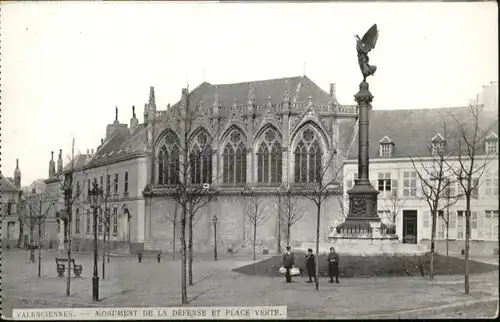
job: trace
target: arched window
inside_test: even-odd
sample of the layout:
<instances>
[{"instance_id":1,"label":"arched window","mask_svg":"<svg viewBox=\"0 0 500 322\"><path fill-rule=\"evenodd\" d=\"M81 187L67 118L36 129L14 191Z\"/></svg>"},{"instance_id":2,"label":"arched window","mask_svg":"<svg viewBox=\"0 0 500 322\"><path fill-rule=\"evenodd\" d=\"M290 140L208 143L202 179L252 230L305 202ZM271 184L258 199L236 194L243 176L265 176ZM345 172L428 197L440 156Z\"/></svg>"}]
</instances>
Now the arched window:
<instances>
[{"instance_id":1,"label":"arched window","mask_svg":"<svg viewBox=\"0 0 500 322\"><path fill-rule=\"evenodd\" d=\"M197 137L193 147L190 154L191 180L192 183L200 184L205 183L211 183L212 179L212 154L210 145L207 144L207 138L206 134L202 132Z\"/></svg>"},{"instance_id":2,"label":"arched window","mask_svg":"<svg viewBox=\"0 0 500 322\"><path fill-rule=\"evenodd\" d=\"M230 136L230 140L226 145L224 149L223 156L223 183L234 184L239 184L246 183L246 147L243 141L243 138L240 132L234 129Z\"/></svg>"},{"instance_id":3,"label":"arched window","mask_svg":"<svg viewBox=\"0 0 500 322\"><path fill-rule=\"evenodd\" d=\"M312 129L307 128L303 133L294 151L295 159L295 182L300 183L305 183L320 182L323 170L322 165L322 158L321 150L319 146L318 139L315 135Z\"/></svg>"},{"instance_id":4,"label":"arched window","mask_svg":"<svg viewBox=\"0 0 500 322\"><path fill-rule=\"evenodd\" d=\"M264 135L264 139L260 145L257 154L257 166L258 176L257 174L258 183L269 183L273 184L282 182L282 150L280 145L277 141L277 137L275 131L269 128Z\"/></svg>"},{"instance_id":5,"label":"arched window","mask_svg":"<svg viewBox=\"0 0 500 322\"><path fill-rule=\"evenodd\" d=\"M160 149L158 157L158 185L174 185L178 183L179 173L179 148L177 144L177 139L174 133L168 133L165 138L163 145Z\"/></svg>"}]
</instances>

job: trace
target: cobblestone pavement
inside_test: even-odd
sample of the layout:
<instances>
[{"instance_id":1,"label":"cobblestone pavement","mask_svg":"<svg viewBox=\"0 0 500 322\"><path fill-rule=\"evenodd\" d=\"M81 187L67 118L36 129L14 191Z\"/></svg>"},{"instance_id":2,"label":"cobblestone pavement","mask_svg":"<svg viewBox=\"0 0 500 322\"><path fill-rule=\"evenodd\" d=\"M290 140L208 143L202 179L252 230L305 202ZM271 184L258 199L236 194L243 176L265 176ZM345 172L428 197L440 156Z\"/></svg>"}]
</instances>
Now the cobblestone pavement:
<instances>
[{"instance_id":1,"label":"cobblestone pavement","mask_svg":"<svg viewBox=\"0 0 500 322\"><path fill-rule=\"evenodd\" d=\"M227 306L288 305L288 317L305 318L323 318L339 316L360 316L439 306L462 301L498 296L498 270L492 273L471 276L471 292L467 297L463 293L463 276L439 276L433 281L419 277L367 278L342 279L340 284L328 284L325 278L320 280L320 292L315 291L313 284L305 284L305 278L296 278L292 284L284 284L284 278L274 278L259 276L250 276L231 272L233 268L249 264L251 260L244 258L234 258L215 261L201 258L194 262L194 285L188 288L189 306ZM155 258L147 258L140 264L133 258L112 258L106 269L107 279L100 283L100 306L180 306L180 261L164 260L158 264ZM27 263L28 253L11 251L2 254L2 291L7 301L4 308L6 316L10 314L8 306L26 306L13 301L14 298L27 298L72 303L79 305L91 304L91 289L92 259L90 255L76 254L77 263L84 265L83 279L72 279L72 296L65 297L65 279L56 278L55 253L45 253L43 263L43 278L37 278L36 264ZM34 304L30 307L41 307L49 304ZM99 272L103 263L99 262Z\"/></svg>"}]
</instances>

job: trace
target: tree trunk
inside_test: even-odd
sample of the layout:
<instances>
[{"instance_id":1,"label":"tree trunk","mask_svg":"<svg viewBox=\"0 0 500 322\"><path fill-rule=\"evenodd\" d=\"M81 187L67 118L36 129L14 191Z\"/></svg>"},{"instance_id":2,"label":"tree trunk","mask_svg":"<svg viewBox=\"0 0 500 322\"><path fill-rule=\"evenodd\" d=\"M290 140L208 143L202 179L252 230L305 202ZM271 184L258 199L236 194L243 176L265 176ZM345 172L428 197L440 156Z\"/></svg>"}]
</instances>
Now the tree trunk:
<instances>
[{"instance_id":1,"label":"tree trunk","mask_svg":"<svg viewBox=\"0 0 500 322\"><path fill-rule=\"evenodd\" d=\"M110 260L110 249L111 249L110 245L111 247L110 242L110 229L108 229L108 236L107 241L108 239L107 255L107 261L109 264Z\"/></svg>"},{"instance_id":2,"label":"tree trunk","mask_svg":"<svg viewBox=\"0 0 500 322\"><path fill-rule=\"evenodd\" d=\"M103 232L102 255L102 280L105 280L105 272L106 254L106 234L105 227L103 227L104 231Z\"/></svg>"},{"instance_id":3,"label":"tree trunk","mask_svg":"<svg viewBox=\"0 0 500 322\"><path fill-rule=\"evenodd\" d=\"M19 219L19 225L20 223L19 230L19 235L17 245L18 248L23 248L21 247L25 246L24 244L23 246L24 239L23 241L24 229L24 221L21 219Z\"/></svg>"},{"instance_id":4,"label":"tree trunk","mask_svg":"<svg viewBox=\"0 0 500 322\"><path fill-rule=\"evenodd\" d=\"M319 275L319 252L320 232L320 221L321 207L321 203L317 203L317 218L316 237L316 254L315 258L316 264L316 274L315 283L315 287L319 292L319 285L318 281Z\"/></svg>"},{"instance_id":5,"label":"tree trunk","mask_svg":"<svg viewBox=\"0 0 500 322\"><path fill-rule=\"evenodd\" d=\"M176 246L176 220L174 220L173 225L173 231L172 248L172 259L175 260Z\"/></svg>"},{"instance_id":6,"label":"tree trunk","mask_svg":"<svg viewBox=\"0 0 500 322\"><path fill-rule=\"evenodd\" d=\"M68 245L68 253L67 251L68 259L68 272L67 276L66 293L67 296L70 296L71 282L71 218L72 212L71 214L71 209L69 206L68 213L68 225L67 229Z\"/></svg>"},{"instance_id":7,"label":"tree trunk","mask_svg":"<svg viewBox=\"0 0 500 322\"><path fill-rule=\"evenodd\" d=\"M434 277L434 271L435 251L435 239L436 235L437 207L437 203L435 203L433 208L431 212L432 217L431 236L431 251L430 266L430 270L429 274L431 281Z\"/></svg>"},{"instance_id":8,"label":"tree trunk","mask_svg":"<svg viewBox=\"0 0 500 322\"><path fill-rule=\"evenodd\" d=\"M445 266L448 272L449 269L448 266L449 246L449 207L447 210L446 231L446 259Z\"/></svg>"},{"instance_id":9,"label":"tree trunk","mask_svg":"<svg viewBox=\"0 0 500 322\"><path fill-rule=\"evenodd\" d=\"M465 286L465 294L469 294L469 253L470 231L470 215L471 209L470 194L466 194L466 222L465 229L466 227L465 238ZM468 185L468 191L470 191L470 182Z\"/></svg>"},{"instance_id":10,"label":"tree trunk","mask_svg":"<svg viewBox=\"0 0 500 322\"><path fill-rule=\"evenodd\" d=\"M287 225L287 244L289 247L290 243L290 236L291 226L288 222Z\"/></svg>"},{"instance_id":11,"label":"tree trunk","mask_svg":"<svg viewBox=\"0 0 500 322\"><path fill-rule=\"evenodd\" d=\"M41 277L41 258L42 258L41 254L41 250L42 246L41 247L42 242L41 225L41 223L39 223L38 226L38 235L39 239L38 252L38 277Z\"/></svg>"},{"instance_id":12,"label":"tree trunk","mask_svg":"<svg viewBox=\"0 0 500 322\"><path fill-rule=\"evenodd\" d=\"M189 233L188 246L188 273L189 285L192 286L193 284L193 233L193 214L190 214L190 216L188 224Z\"/></svg>"},{"instance_id":13,"label":"tree trunk","mask_svg":"<svg viewBox=\"0 0 500 322\"><path fill-rule=\"evenodd\" d=\"M258 224L254 223L253 228L253 261L256 261L256 231L257 225Z\"/></svg>"},{"instance_id":14,"label":"tree trunk","mask_svg":"<svg viewBox=\"0 0 500 322\"><path fill-rule=\"evenodd\" d=\"M29 261L33 263L35 262L34 249L34 234L33 229L34 231L33 224L33 220L31 220L30 223L31 223L30 228L30 250L29 254L30 258Z\"/></svg>"},{"instance_id":15,"label":"tree trunk","mask_svg":"<svg viewBox=\"0 0 500 322\"><path fill-rule=\"evenodd\" d=\"M187 260L186 251L186 221L187 213L186 204L183 204L183 212L181 220L181 277L181 304L188 304L187 294L186 275L186 258Z\"/></svg>"}]
</instances>

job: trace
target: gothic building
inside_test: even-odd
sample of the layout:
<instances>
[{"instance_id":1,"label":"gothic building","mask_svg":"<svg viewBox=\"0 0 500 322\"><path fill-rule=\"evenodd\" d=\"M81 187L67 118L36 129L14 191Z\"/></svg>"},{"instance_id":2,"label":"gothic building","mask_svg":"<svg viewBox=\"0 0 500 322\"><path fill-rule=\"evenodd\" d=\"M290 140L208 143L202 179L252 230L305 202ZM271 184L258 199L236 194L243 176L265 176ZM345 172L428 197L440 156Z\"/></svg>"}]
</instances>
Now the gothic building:
<instances>
[{"instance_id":1,"label":"gothic building","mask_svg":"<svg viewBox=\"0 0 500 322\"><path fill-rule=\"evenodd\" d=\"M149 100L144 107L144 122L139 124L134 108L130 126L118 123L118 117L106 128L106 137L94 153L88 153L72 171L66 167L61 173L73 172L75 189L83 189L82 196L73 206L72 234L80 249L89 247L91 242L91 212L86 191L91 182L98 183L112 193L108 199L112 214L110 239L117 245L128 244L134 249L171 249L174 231L179 229L180 210L175 200L179 185L198 190L208 189L214 198L199 203L194 216L194 242L197 248L213 247L214 233L213 216L217 217L217 240L222 252L228 247L238 251L247 246L253 234L251 222L246 214L245 205L257 198L266 217L256 230L259 247L275 250L278 236L282 239L283 247L286 239L284 225L278 219L278 205L284 192L290 191L298 201L302 217L291 228L290 238L291 244L315 240L317 207L306 195L322 181L327 197L321 208L321 240L327 241L333 221L340 218L342 159L352 141L352 122L356 117L356 106L340 105L336 98L335 85L331 84L328 94L307 77L303 76L233 84L214 85L204 82L192 91L182 89L180 101L164 110L157 110L154 88L150 88ZM343 137L343 124L351 127L348 138ZM51 177L62 178L59 174L52 169Z\"/></svg>"}]
</instances>

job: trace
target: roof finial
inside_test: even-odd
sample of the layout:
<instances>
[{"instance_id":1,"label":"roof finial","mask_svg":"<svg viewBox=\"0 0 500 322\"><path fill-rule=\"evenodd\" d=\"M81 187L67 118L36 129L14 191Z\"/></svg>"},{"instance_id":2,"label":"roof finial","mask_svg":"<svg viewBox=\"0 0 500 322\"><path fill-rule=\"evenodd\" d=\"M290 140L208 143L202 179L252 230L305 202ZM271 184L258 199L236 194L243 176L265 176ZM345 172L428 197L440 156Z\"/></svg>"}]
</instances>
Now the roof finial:
<instances>
[{"instance_id":1,"label":"roof finial","mask_svg":"<svg viewBox=\"0 0 500 322\"><path fill-rule=\"evenodd\" d=\"M306 72L306 61L304 61L303 66L303 78L305 76Z\"/></svg>"},{"instance_id":2,"label":"roof finial","mask_svg":"<svg viewBox=\"0 0 500 322\"><path fill-rule=\"evenodd\" d=\"M135 106L132 106L133 116L134 119L136 117L135 110Z\"/></svg>"},{"instance_id":3,"label":"roof finial","mask_svg":"<svg viewBox=\"0 0 500 322\"><path fill-rule=\"evenodd\" d=\"M116 105L115 108L115 121L118 121L118 109Z\"/></svg>"}]
</instances>

